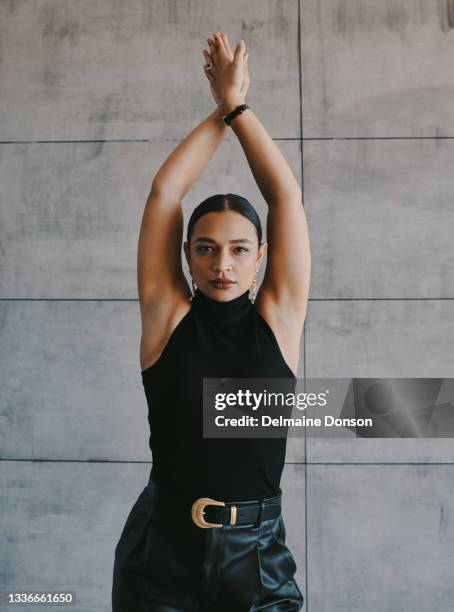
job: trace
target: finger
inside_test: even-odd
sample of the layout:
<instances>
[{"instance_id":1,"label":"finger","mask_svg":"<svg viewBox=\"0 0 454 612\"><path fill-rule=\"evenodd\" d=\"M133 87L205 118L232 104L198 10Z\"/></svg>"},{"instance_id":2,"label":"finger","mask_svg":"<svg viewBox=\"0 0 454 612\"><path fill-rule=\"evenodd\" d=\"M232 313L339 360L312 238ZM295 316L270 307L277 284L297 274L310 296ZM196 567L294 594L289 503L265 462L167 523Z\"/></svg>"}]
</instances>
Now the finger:
<instances>
[{"instance_id":1,"label":"finger","mask_svg":"<svg viewBox=\"0 0 454 612\"><path fill-rule=\"evenodd\" d=\"M212 59L213 63L217 62L216 61L217 52L216 47L214 41L210 38L208 38L206 39L209 46Z\"/></svg>"},{"instance_id":2,"label":"finger","mask_svg":"<svg viewBox=\"0 0 454 612\"><path fill-rule=\"evenodd\" d=\"M223 34L224 43L230 58L233 59L233 52L230 46L230 44L228 38L226 34Z\"/></svg>"},{"instance_id":3,"label":"finger","mask_svg":"<svg viewBox=\"0 0 454 612\"><path fill-rule=\"evenodd\" d=\"M203 67L205 74L206 77L212 85L214 83L214 79L212 75L211 75L209 70L206 69L206 66L203 66Z\"/></svg>"},{"instance_id":4,"label":"finger","mask_svg":"<svg viewBox=\"0 0 454 612\"><path fill-rule=\"evenodd\" d=\"M218 50L220 46L220 42L217 37L217 33L216 32L211 35L210 39L212 42L215 49Z\"/></svg>"},{"instance_id":5,"label":"finger","mask_svg":"<svg viewBox=\"0 0 454 612\"><path fill-rule=\"evenodd\" d=\"M248 77L248 55L246 54L244 58L243 69L243 78L245 81Z\"/></svg>"},{"instance_id":6,"label":"finger","mask_svg":"<svg viewBox=\"0 0 454 612\"><path fill-rule=\"evenodd\" d=\"M212 58L209 52L207 52L204 48L203 53L204 57L207 65L209 65L213 63L212 60Z\"/></svg>"},{"instance_id":7,"label":"finger","mask_svg":"<svg viewBox=\"0 0 454 612\"><path fill-rule=\"evenodd\" d=\"M235 61L243 61L245 49L245 44L243 40L241 40L237 45L235 49L234 60Z\"/></svg>"},{"instance_id":8,"label":"finger","mask_svg":"<svg viewBox=\"0 0 454 612\"><path fill-rule=\"evenodd\" d=\"M206 71L204 68L205 74L205 75L211 86L214 82L213 80Z\"/></svg>"},{"instance_id":9,"label":"finger","mask_svg":"<svg viewBox=\"0 0 454 612\"><path fill-rule=\"evenodd\" d=\"M220 32L217 32L217 38L218 40L220 45L220 49L227 55L228 55L229 51L225 41L225 37L224 33Z\"/></svg>"},{"instance_id":10,"label":"finger","mask_svg":"<svg viewBox=\"0 0 454 612\"><path fill-rule=\"evenodd\" d=\"M217 45L218 52L220 57L227 57L231 58L228 55L228 51L225 44L220 32L216 32L214 36L215 36L215 40Z\"/></svg>"},{"instance_id":11,"label":"finger","mask_svg":"<svg viewBox=\"0 0 454 612\"><path fill-rule=\"evenodd\" d=\"M246 86L250 83L248 68L247 64L244 64L243 71L243 85Z\"/></svg>"}]
</instances>

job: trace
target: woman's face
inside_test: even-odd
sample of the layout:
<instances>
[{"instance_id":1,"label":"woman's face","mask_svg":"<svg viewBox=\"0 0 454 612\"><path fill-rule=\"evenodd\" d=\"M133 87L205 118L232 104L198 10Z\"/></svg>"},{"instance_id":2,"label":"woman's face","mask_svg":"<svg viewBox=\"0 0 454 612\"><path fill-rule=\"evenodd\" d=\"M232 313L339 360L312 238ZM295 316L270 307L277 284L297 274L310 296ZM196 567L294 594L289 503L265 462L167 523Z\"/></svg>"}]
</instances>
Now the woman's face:
<instances>
[{"instance_id":1,"label":"woman's face","mask_svg":"<svg viewBox=\"0 0 454 612\"><path fill-rule=\"evenodd\" d=\"M234 211L229 210L221 212L211 212L204 215L197 221L193 229L189 252L187 241L184 245L185 254L188 264L197 287L206 295L220 301L228 301L244 293L252 284L256 269L258 269L267 247L266 243L262 244L259 250L257 234L254 225L244 216ZM212 282L216 279L230 280L234 282L226 288L216 287Z\"/></svg>"}]
</instances>

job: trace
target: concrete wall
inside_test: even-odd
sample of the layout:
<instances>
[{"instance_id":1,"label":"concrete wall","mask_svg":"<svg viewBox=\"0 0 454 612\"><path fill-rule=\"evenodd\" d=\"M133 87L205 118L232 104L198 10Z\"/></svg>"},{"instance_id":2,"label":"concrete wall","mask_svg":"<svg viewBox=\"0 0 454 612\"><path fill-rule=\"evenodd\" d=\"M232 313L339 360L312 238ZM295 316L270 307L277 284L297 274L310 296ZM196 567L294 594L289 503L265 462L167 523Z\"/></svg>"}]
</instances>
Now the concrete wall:
<instances>
[{"instance_id":1,"label":"concrete wall","mask_svg":"<svg viewBox=\"0 0 454 612\"><path fill-rule=\"evenodd\" d=\"M214 108L202 67L206 36L219 29L248 44L251 81L248 102L281 148L302 186L311 235L313 269L310 301L301 350L300 377L443 377L454 375L453 172L454 140L454 3L450 0L263 0L215 2L173 0L139 1L10 0L0 3L1 43L0 68L0 589L76 590L78 612L109 611L114 547L131 506L148 477L151 458L139 362L140 320L136 284L136 246L142 211L153 175L171 149ZM283 484L288 543L298 563L297 577L310 612L448 612L453 606L454 510L454 446L450 439L306 439L290 439ZM195 203L217 191L236 191L256 203L265 224L266 207L234 135L230 134L184 202L186 222Z\"/></svg>"}]
</instances>

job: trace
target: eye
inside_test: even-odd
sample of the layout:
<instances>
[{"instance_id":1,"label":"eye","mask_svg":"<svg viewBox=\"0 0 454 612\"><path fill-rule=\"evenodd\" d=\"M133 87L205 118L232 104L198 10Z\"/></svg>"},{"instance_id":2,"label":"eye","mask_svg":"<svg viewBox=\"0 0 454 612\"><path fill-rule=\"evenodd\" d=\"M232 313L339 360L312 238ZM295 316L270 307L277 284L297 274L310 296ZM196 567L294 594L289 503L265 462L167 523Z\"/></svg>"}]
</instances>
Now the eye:
<instances>
[{"instance_id":1,"label":"eye","mask_svg":"<svg viewBox=\"0 0 454 612\"><path fill-rule=\"evenodd\" d=\"M206 251L213 248L213 247L205 245L202 245L197 247L197 252L200 252L205 253L209 251ZM236 247L235 250L238 253L249 252L249 249L242 247Z\"/></svg>"}]
</instances>

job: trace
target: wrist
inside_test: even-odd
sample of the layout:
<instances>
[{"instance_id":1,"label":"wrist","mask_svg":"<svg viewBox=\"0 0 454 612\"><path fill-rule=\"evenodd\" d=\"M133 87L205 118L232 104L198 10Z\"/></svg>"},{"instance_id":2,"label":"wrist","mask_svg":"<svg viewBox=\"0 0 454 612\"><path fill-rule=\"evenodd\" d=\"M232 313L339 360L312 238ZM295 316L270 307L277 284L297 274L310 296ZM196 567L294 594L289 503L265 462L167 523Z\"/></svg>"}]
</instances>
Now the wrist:
<instances>
[{"instance_id":1,"label":"wrist","mask_svg":"<svg viewBox=\"0 0 454 612\"><path fill-rule=\"evenodd\" d=\"M225 114L222 106L218 105L217 105L214 110L212 114L216 119L222 119Z\"/></svg>"},{"instance_id":2,"label":"wrist","mask_svg":"<svg viewBox=\"0 0 454 612\"><path fill-rule=\"evenodd\" d=\"M234 110L238 106L245 103L245 99L240 97L236 97L238 98L233 98L223 101L221 105L221 108L223 112L223 115L227 115L230 112Z\"/></svg>"}]
</instances>

